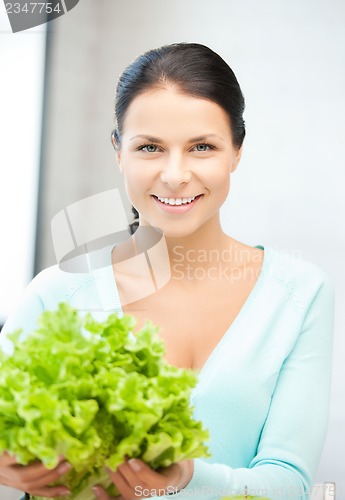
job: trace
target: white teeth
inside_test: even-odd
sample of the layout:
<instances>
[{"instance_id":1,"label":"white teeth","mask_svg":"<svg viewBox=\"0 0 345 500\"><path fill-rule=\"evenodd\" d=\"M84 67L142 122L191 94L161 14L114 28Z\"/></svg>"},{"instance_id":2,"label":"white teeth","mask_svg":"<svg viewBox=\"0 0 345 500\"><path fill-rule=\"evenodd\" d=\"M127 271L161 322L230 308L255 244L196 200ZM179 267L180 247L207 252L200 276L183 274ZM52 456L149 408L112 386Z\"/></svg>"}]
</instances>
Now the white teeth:
<instances>
[{"instance_id":1,"label":"white teeth","mask_svg":"<svg viewBox=\"0 0 345 500\"><path fill-rule=\"evenodd\" d=\"M166 204L173 205L171 206L178 205L187 204L192 202L196 197L195 195L194 197L188 198L176 198L178 199L170 198L165 198L157 197L159 201L160 201Z\"/></svg>"}]
</instances>

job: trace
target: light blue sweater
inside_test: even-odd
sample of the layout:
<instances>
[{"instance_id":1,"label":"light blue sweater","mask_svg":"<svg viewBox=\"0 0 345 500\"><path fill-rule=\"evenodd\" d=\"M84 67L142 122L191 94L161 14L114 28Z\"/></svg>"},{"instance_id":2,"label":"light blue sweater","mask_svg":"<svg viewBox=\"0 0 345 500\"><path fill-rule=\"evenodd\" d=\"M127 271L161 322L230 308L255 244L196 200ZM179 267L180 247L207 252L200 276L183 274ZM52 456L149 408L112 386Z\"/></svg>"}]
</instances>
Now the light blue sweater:
<instances>
[{"instance_id":1,"label":"light blue sweater","mask_svg":"<svg viewBox=\"0 0 345 500\"><path fill-rule=\"evenodd\" d=\"M334 293L332 284L327 274L316 265L272 248L265 247L262 271L250 295L233 323L210 355L199 374L199 380L191 395L195 418L203 421L211 436L209 446L212 456L207 459L194 459L194 475L185 489L173 496L162 498L185 498L215 500L227 494L242 494L247 485L248 494L268 497L273 500L309 499L324 443L328 422L333 340ZM109 266L83 274L64 273L56 265L39 273L28 286L18 309L8 318L1 335L2 349L10 348L5 333L22 327L26 333L35 329L37 317L46 309L56 309L59 302L66 301L84 313L91 311L95 319L102 320L112 311L123 314L111 266L109 247Z\"/></svg>"}]
</instances>

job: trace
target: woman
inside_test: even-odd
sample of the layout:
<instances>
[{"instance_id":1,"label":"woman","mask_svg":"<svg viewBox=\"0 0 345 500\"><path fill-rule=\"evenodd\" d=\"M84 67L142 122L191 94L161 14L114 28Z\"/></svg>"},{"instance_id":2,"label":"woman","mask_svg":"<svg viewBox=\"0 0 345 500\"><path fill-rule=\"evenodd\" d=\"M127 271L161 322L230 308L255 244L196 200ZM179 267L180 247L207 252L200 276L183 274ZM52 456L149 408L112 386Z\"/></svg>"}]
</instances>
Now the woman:
<instances>
[{"instance_id":1,"label":"woman","mask_svg":"<svg viewBox=\"0 0 345 500\"><path fill-rule=\"evenodd\" d=\"M260 245L252 247L236 240L222 231L219 212L229 193L230 179L240 160L245 130L243 118L244 100L234 73L221 57L204 45L183 43L165 46L141 55L121 74L116 93L116 125L112 139L129 198L138 213L139 227L131 238L134 245L140 241L140 231L148 228L163 233L167 250L170 279L153 293L129 294L132 283L116 264L123 258L121 245L111 250L110 270L83 277L61 272L56 266L40 273L30 285L22 305L3 327L7 332L24 323L28 332L33 327L38 314L64 300L81 309L97 308L102 300L108 301L113 309L136 316L138 330L147 318L161 327L160 333L165 342L167 360L177 366L199 370L199 382L193 392L195 415L209 429L211 458L182 461L160 472L154 471L139 460L125 461L111 476L123 499L160 497L162 490L196 499L216 499L228 494L244 493L267 496L273 500L309 498L327 430L331 367L333 320L333 290L328 276L315 265ZM23 467L4 454L0 459L0 482L37 495L54 496L67 493L65 489L47 486L62 475L69 466L64 461L53 471L46 471L40 463ZM109 500L109 496L99 486L94 493L99 500Z\"/></svg>"}]
</instances>

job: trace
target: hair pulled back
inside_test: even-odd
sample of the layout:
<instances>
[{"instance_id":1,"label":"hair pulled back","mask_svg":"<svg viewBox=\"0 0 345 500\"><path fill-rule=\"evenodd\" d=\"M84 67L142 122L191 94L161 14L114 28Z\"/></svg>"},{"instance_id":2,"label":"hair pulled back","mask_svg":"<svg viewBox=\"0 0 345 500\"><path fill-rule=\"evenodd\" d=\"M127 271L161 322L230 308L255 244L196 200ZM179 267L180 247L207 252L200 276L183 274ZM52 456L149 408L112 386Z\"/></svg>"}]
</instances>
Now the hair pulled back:
<instances>
[{"instance_id":1,"label":"hair pulled back","mask_svg":"<svg viewBox=\"0 0 345 500\"><path fill-rule=\"evenodd\" d=\"M123 72L119 79L116 90L115 105L115 117L116 127L112 133L116 140L117 148L120 148L126 112L132 101L139 95L152 88L164 88L170 85L176 86L178 90L187 95L210 100L221 106L228 116L232 133L233 143L238 148L242 145L245 135L245 126L243 115L245 104L243 95L238 82L234 73L227 63L216 53L206 46L201 44L181 42L163 46L146 52L138 56Z\"/></svg>"}]
</instances>

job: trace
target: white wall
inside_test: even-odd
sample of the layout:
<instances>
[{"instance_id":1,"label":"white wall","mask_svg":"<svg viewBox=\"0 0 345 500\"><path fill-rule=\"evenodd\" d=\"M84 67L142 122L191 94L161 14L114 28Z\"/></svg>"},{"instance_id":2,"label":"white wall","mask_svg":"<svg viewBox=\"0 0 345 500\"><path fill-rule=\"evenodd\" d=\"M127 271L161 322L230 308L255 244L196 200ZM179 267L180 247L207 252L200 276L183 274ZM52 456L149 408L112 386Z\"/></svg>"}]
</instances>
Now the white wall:
<instances>
[{"instance_id":1,"label":"white wall","mask_svg":"<svg viewBox=\"0 0 345 500\"><path fill-rule=\"evenodd\" d=\"M0 58L1 62L0 93L0 185L1 189L0 200L0 325L18 302L25 287L33 276L39 160L41 133L41 120L45 48L45 28L14 34L10 31L10 25L6 15L4 3L0 3Z\"/></svg>"},{"instance_id":2,"label":"white wall","mask_svg":"<svg viewBox=\"0 0 345 500\"><path fill-rule=\"evenodd\" d=\"M43 26L21 33L13 34L5 11L5 5L1 1L0 6L0 136L0 307L0 325L18 302L25 287L33 276L39 162L40 147L45 45L45 27ZM0 485L0 500L18 500L23 493Z\"/></svg>"}]
</instances>

